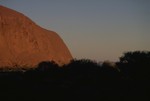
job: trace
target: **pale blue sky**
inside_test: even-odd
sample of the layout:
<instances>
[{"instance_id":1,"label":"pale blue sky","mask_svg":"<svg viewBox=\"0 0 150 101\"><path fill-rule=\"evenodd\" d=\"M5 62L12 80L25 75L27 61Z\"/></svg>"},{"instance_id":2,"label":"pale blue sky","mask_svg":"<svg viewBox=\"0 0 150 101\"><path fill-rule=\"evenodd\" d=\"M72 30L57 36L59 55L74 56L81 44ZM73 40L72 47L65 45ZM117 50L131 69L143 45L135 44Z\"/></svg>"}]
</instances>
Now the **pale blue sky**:
<instances>
[{"instance_id":1,"label":"pale blue sky","mask_svg":"<svg viewBox=\"0 0 150 101\"><path fill-rule=\"evenodd\" d=\"M57 32L62 38L67 45L72 54L74 58L88 58L94 60L100 61L107 60L116 61L121 56L123 52L129 51L140 50L150 50L150 0L0 0L0 4L18 11L24 14L42 27Z\"/></svg>"}]
</instances>

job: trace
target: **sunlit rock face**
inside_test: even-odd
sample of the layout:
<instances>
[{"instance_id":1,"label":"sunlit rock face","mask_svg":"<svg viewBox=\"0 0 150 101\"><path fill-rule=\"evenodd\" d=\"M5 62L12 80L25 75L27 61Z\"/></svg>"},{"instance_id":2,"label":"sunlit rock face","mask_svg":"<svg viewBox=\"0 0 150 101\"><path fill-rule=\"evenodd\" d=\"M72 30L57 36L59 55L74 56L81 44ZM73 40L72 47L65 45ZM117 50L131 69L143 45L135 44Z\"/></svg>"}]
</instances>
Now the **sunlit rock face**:
<instances>
[{"instance_id":1,"label":"sunlit rock face","mask_svg":"<svg viewBox=\"0 0 150 101\"><path fill-rule=\"evenodd\" d=\"M20 13L5 7L1 6L0 7L0 67L5 67L9 66L10 67L19 66L23 67L24 66L36 66L39 62L44 61L49 61L53 60L54 61L60 65L68 63L72 58L72 57L68 49L61 38L58 35L58 34L52 31L47 30L37 25L27 17Z\"/></svg>"}]
</instances>

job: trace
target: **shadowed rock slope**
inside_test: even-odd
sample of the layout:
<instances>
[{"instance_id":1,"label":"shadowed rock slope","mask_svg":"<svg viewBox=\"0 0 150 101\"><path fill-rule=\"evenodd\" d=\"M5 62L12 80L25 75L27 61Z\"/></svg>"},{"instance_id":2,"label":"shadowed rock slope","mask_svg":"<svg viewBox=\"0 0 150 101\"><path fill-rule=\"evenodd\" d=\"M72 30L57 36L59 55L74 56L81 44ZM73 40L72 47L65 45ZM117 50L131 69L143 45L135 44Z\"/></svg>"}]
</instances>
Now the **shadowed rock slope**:
<instances>
[{"instance_id":1,"label":"shadowed rock slope","mask_svg":"<svg viewBox=\"0 0 150 101\"><path fill-rule=\"evenodd\" d=\"M10 66L8 67L21 66L34 66L38 64L39 62L44 61L50 61L52 60L59 64L59 65L68 63L72 58L72 57L68 49L61 38L59 37L57 33L44 29L37 25L27 17L22 14L11 9L7 8L3 6L0 6L0 67L5 67Z\"/></svg>"}]
</instances>

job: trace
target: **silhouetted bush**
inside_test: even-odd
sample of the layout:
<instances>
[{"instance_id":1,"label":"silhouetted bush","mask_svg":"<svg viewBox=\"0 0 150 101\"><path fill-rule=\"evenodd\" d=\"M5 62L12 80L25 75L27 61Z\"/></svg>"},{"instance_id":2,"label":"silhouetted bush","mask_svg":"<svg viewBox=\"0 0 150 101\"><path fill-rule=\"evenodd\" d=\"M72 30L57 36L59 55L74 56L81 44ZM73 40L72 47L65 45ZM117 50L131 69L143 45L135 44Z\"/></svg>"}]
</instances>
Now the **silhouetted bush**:
<instances>
[{"instance_id":1,"label":"silhouetted bush","mask_svg":"<svg viewBox=\"0 0 150 101\"><path fill-rule=\"evenodd\" d=\"M61 66L57 65L54 61L44 61L38 64L37 68L33 68L28 70L14 71L9 69L9 71L4 70L0 71L0 87L1 91L0 98L4 97L6 101L8 99L15 100L21 98L27 99L28 100L32 98L32 100L65 100L71 98L71 100L87 99L90 100L124 100L139 99L141 96L141 99L145 99L149 96L150 86L149 88L150 72L150 52L137 51L133 52L127 52L121 57L119 62L115 63L108 62L106 61L99 65L97 62L87 59L73 60L68 64Z\"/></svg>"},{"instance_id":2,"label":"silhouetted bush","mask_svg":"<svg viewBox=\"0 0 150 101\"><path fill-rule=\"evenodd\" d=\"M54 70L58 68L58 65L53 61L45 61L40 63L39 63L37 68L34 70L39 71L40 71L43 72L41 71L45 72Z\"/></svg>"}]
</instances>

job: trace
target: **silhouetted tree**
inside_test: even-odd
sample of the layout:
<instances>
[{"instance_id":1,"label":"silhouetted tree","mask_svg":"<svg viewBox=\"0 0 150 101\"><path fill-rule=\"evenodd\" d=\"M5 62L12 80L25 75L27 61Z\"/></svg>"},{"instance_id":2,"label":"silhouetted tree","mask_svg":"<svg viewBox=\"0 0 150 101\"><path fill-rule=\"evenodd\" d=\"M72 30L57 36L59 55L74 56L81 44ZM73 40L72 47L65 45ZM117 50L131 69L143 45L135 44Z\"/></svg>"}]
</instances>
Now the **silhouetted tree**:
<instances>
[{"instance_id":1,"label":"silhouetted tree","mask_svg":"<svg viewBox=\"0 0 150 101\"><path fill-rule=\"evenodd\" d=\"M120 58L119 66L120 68L126 75L131 76L134 78L136 78L140 79L142 77L143 79L143 77L145 78L150 77L150 52L146 51L137 51L133 52L129 52L123 53L125 54L121 57Z\"/></svg>"},{"instance_id":2,"label":"silhouetted tree","mask_svg":"<svg viewBox=\"0 0 150 101\"><path fill-rule=\"evenodd\" d=\"M149 84L150 78L150 52L148 51L136 51L132 52L128 52L124 53L125 54L121 57L120 58L120 62L117 63L117 64L121 71L124 76L125 77L126 77L129 87L127 88L130 88L130 93L131 93L137 96L141 96L146 95L147 97L147 95L150 90Z\"/></svg>"},{"instance_id":3,"label":"silhouetted tree","mask_svg":"<svg viewBox=\"0 0 150 101\"><path fill-rule=\"evenodd\" d=\"M150 65L150 52L148 51L135 51L133 52L129 52L123 53L125 54L121 57L120 58L120 62L123 63L132 64L136 65L140 65L141 67L141 65L148 66Z\"/></svg>"}]
</instances>

